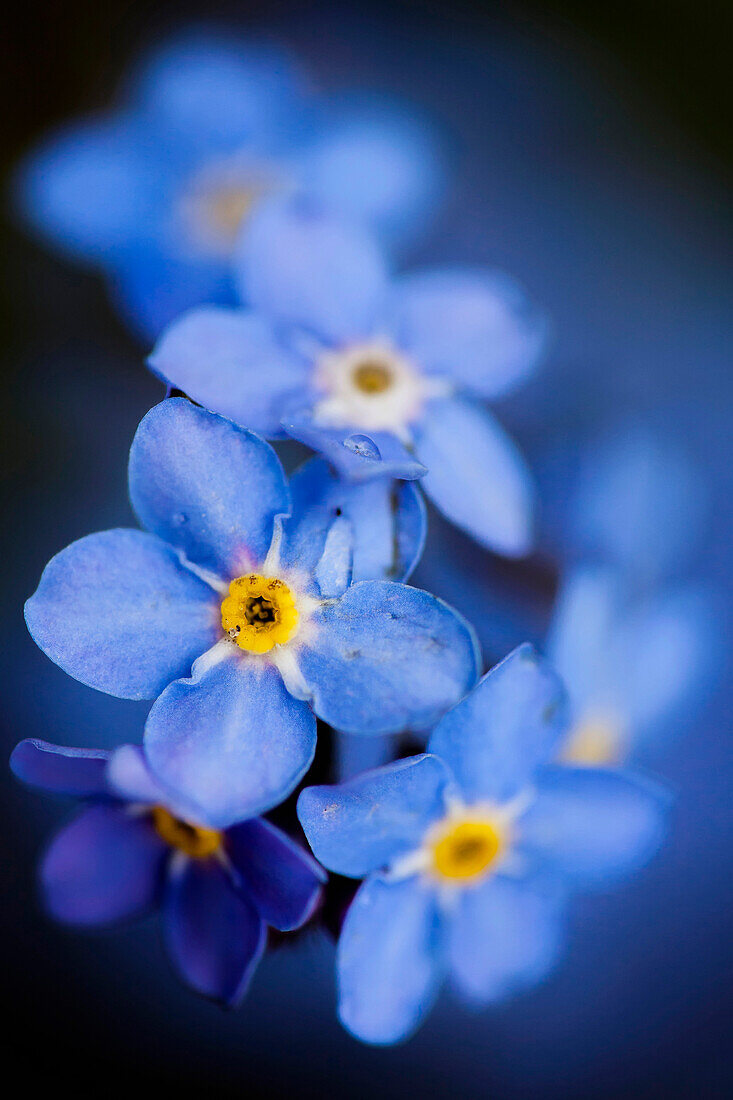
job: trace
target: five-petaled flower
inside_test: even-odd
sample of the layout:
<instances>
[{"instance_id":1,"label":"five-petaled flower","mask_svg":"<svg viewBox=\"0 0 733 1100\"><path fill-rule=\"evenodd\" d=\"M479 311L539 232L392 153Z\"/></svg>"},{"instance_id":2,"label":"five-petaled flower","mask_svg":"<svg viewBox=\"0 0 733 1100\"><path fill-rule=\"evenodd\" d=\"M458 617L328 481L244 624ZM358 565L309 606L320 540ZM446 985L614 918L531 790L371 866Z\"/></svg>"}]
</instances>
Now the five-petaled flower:
<instances>
[{"instance_id":1,"label":"five-petaled flower","mask_svg":"<svg viewBox=\"0 0 733 1100\"><path fill-rule=\"evenodd\" d=\"M663 832L665 795L645 779L620 771L552 766L551 762L566 731L565 697L559 678L529 645L522 645L497 666L435 727L426 753L377 769L336 787L308 787L299 795L298 814L314 853L328 869L352 877L366 877L347 914L337 950L341 1022L358 1037L372 1043L393 1043L408 1036L424 1017L446 972L469 1001L487 1003L539 981L554 964L562 941L563 900L568 888L603 883L640 865L657 849Z\"/></svg>"},{"instance_id":2,"label":"five-petaled flower","mask_svg":"<svg viewBox=\"0 0 733 1100\"><path fill-rule=\"evenodd\" d=\"M133 918L158 905L162 911L166 948L179 974L195 991L230 1005L240 1002L266 945L268 925L285 932L297 929L308 920L319 902L325 874L312 857L266 820L255 818L218 829L192 816L190 808L153 778L138 747L127 745L110 752L59 747L33 739L18 744L10 760L14 773L25 782L52 792L86 800L84 808L54 839L41 864L41 882L45 904L52 915L63 922L89 927Z\"/></svg>"},{"instance_id":3,"label":"five-petaled flower","mask_svg":"<svg viewBox=\"0 0 733 1100\"><path fill-rule=\"evenodd\" d=\"M153 371L203 405L273 439L287 433L324 454L348 478L389 475L410 480L421 477L426 493L447 517L487 547L507 555L525 555L532 540L533 493L529 474L516 448L486 409L470 398L491 398L508 391L533 371L545 341L545 321L511 280L492 271L458 267L423 271L390 283L383 255L370 236L304 199L265 202L251 219L242 239L237 264L247 311L204 306L181 317L164 333L149 360Z\"/></svg>"},{"instance_id":4,"label":"five-petaled flower","mask_svg":"<svg viewBox=\"0 0 733 1100\"><path fill-rule=\"evenodd\" d=\"M347 95L324 100L312 94L307 80L285 51L263 42L243 42L197 31L175 37L143 59L126 84L126 97L119 110L71 124L42 144L23 165L18 182L19 202L29 223L67 253L106 268L112 280L114 296L134 325L150 338L185 309L203 302L234 302L230 258L242 225L264 197L276 193L306 194L377 231L389 244L398 244L422 229L440 198L443 170L432 133L404 105L387 100Z\"/></svg>"},{"instance_id":5,"label":"five-petaled flower","mask_svg":"<svg viewBox=\"0 0 733 1100\"><path fill-rule=\"evenodd\" d=\"M129 485L133 506L146 531L118 529L83 537L52 558L26 608L26 621L36 642L50 658L81 682L121 698L157 698L147 718L144 743L151 771L216 825L252 816L286 798L308 769L315 750L316 716L346 732L370 734L427 729L474 684L478 673L476 641L471 627L444 602L404 584L374 578L390 568L405 575L420 550L423 516L414 493L383 484L376 494L362 486L339 486L320 459L295 476L292 499L279 459L266 441L180 397L156 405L140 423L130 452Z\"/></svg>"}]
</instances>

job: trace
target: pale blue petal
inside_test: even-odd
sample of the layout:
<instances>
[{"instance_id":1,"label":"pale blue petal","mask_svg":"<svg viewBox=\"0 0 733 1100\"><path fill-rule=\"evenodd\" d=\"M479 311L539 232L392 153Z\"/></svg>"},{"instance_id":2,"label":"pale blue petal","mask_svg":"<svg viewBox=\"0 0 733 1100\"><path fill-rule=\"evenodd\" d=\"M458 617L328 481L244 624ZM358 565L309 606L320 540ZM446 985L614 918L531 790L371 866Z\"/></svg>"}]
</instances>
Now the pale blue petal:
<instances>
[{"instance_id":1,"label":"pale blue petal","mask_svg":"<svg viewBox=\"0 0 733 1100\"><path fill-rule=\"evenodd\" d=\"M325 598L342 595L352 580L353 546L354 539L350 523L345 517L341 516L334 520L327 531L322 555L316 567L315 578L321 596Z\"/></svg>"},{"instance_id":2,"label":"pale blue petal","mask_svg":"<svg viewBox=\"0 0 733 1100\"><path fill-rule=\"evenodd\" d=\"M90 535L70 545L51 560L44 571L38 589L26 604L26 621L32 637L47 656L78 681L112 695L133 699L154 698L173 680L188 673L194 660L214 643L221 633L217 597L211 588L182 566L173 550L154 535L134 530L119 529Z\"/></svg>"},{"instance_id":3,"label":"pale blue petal","mask_svg":"<svg viewBox=\"0 0 733 1100\"><path fill-rule=\"evenodd\" d=\"M226 579L245 574L262 564L271 544L275 515L289 512L289 495L282 467L274 451L263 439L182 398L172 398L159 403L146 415L139 426L131 447L129 469L130 498L141 523L185 554L188 559Z\"/></svg>"},{"instance_id":4,"label":"pale blue petal","mask_svg":"<svg viewBox=\"0 0 733 1100\"><path fill-rule=\"evenodd\" d=\"M477 646L472 628L448 605L425 592L392 582L370 581L352 585L342 597L324 603L312 616L313 637L305 640L299 652L299 666L312 697L315 713L334 727L349 733L374 734L428 729L474 685L478 670Z\"/></svg>"},{"instance_id":5,"label":"pale blue petal","mask_svg":"<svg viewBox=\"0 0 733 1100\"><path fill-rule=\"evenodd\" d=\"M386 867L400 856L419 847L429 826L445 813L445 795L451 781L450 774L438 758L424 754L393 763L358 776L341 785L308 787L299 795L298 816L309 843L319 861L331 871L352 877L361 877L375 870Z\"/></svg>"},{"instance_id":6,"label":"pale blue petal","mask_svg":"<svg viewBox=\"0 0 733 1100\"><path fill-rule=\"evenodd\" d=\"M425 492L447 518L488 548L510 557L522 557L531 549L534 502L534 492L529 472L515 445L486 410L477 405L455 398L433 401L428 406L416 432L416 454L429 470L422 483Z\"/></svg>"},{"instance_id":7,"label":"pale blue petal","mask_svg":"<svg viewBox=\"0 0 733 1100\"><path fill-rule=\"evenodd\" d=\"M37 739L25 739L16 746L11 754L10 765L13 774L24 783L52 793L74 796L78 798L103 797L108 794L106 779L107 764L110 754L103 750L59 746Z\"/></svg>"},{"instance_id":8,"label":"pale blue petal","mask_svg":"<svg viewBox=\"0 0 733 1100\"><path fill-rule=\"evenodd\" d=\"M285 526L280 559L292 567L311 572L322 556L327 535L336 520L344 519L348 522L352 541L352 581L379 579L406 581L420 556L426 533L425 506L420 492L412 483L379 478L359 484L343 480L323 459L313 458L301 466L291 478L292 514Z\"/></svg>"},{"instance_id":9,"label":"pale blue petal","mask_svg":"<svg viewBox=\"0 0 733 1100\"><path fill-rule=\"evenodd\" d=\"M538 767L548 762L556 753L567 728L566 696L562 683L553 668L526 642L515 650L481 679L476 688L440 721L430 738L429 749L444 759L451 769L467 801L489 800L503 802L512 798L531 782Z\"/></svg>"},{"instance_id":10,"label":"pale blue petal","mask_svg":"<svg viewBox=\"0 0 733 1100\"><path fill-rule=\"evenodd\" d=\"M433 1004L444 972L443 934L433 891L416 878L393 883L375 875L362 885L347 914L338 944L337 967L340 1020L351 1033L363 1041L376 1044L391 1044L406 1039L419 1025Z\"/></svg>"},{"instance_id":11,"label":"pale blue petal","mask_svg":"<svg viewBox=\"0 0 733 1100\"><path fill-rule=\"evenodd\" d=\"M448 948L451 977L461 994L472 1003L487 1004L520 992L542 980L556 963L563 941L562 906L556 892L544 890L539 882L513 879L496 874L475 888L461 891L449 924Z\"/></svg>"},{"instance_id":12,"label":"pale blue petal","mask_svg":"<svg viewBox=\"0 0 733 1100\"><path fill-rule=\"evenodd\" d=\"M634 871L647 862L657 851L665 835L669 796L659 785L631 772L603 769L558 767L547 769L536 784L536 800L517 824L517 849L543 868L577 881L579 885L601 885Z\"/></svg>"},{"instance_id":13,"label":"pale blue petal","mask_svg":"<svg viewBox=\"0 0 733 1100\"><path fill-rule=\"evenodd\" d=\"M272 437L280 435L283 403L304 390L307 382L307 364L283 345L265 319L258 315L243 311L208 306L193 310L176 320L162 335L148 361L150 368L168 384L185 392L190 398L209 409L265 436Z\"/></svg>"},{"instance_id":14,"label":"pale blue petal","mask_svg":"<svg viewBox=\"0 0 733 1100\"><path fill-rule=\"evenodd\" d=\"M287 434L324 455L345 479L356 482L360 482L376 478L388 478L406 480L417 480L425 474L427 468L404 445L397 437L390 433L381 431L364 434L349 427L337 428L324 427L317 423L310 411L303 409L283 417L282 426Z\"/></svg>"},{"instance_id":15,"label":"pale blue petal","mask_svg":"<svg viewBox=\"0 0 733 1100\"><path fill-rule=\"evenodd\" d=\"M259 814L282 802L295 787L312 763L316 740L316 722L309 706L288 694L278 670L262 658L243 657L237 650L213 665L208 657L194 667L192 679L175 681L161 696L150 711L145 730L145 750L151 770L160 781L200 808L204 821L220 828Z\"/></svg>"},{"instance_id":16,"label":"pale blue petal","mask_svg":"<svg viewBox=\"0 0 733 1100\"><path fill-rule=\"evenodd\" d=\"M416 360L426 371L450 378L460 386L484 398L494 398L512 389L534 372L546 340L547 321L529 302L519 285L501 272L459 267L424 271L400 280L395 289L390 316L390 328L398 345Z\"/></svg>"},{"instance_id":17,"label":"pale blue petal","mask_svg":"<svg viewBox=\"0 0 733 1100\"><path fill-rule=\"evenodd\" d=\"M183 798L179 792L167 787L151 773L143 750L140 746L128 744L114 749L110 755L106 773L106 778L109 790L119 798L127 802L148 805L164 805L174 816L193 823L205 824L199 806Z\"/></svg>"},{"instance_id":18,"label":"pale blue petal","mask_svg":"<svg viewBox=\"0 0 733 1100\"><path fill-rule=\"evenodd\" d=\"M386 294L387 279L384 261L374 241L355 226L315 204L302 199L263 203L252 216L245 228L236 256L236 268L244 300L274 320L301 328L330 343L350 342L370 335Z\"/></svg>"}]
</instances>

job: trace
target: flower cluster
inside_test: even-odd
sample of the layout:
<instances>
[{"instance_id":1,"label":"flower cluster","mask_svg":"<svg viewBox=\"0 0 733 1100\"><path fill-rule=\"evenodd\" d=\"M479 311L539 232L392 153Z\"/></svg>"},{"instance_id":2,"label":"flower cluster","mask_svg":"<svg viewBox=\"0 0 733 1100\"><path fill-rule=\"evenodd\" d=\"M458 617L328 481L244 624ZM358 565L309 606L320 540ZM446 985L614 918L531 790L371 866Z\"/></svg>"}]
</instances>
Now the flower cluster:
<instances>
[{"instance_id":1,"label":"flower cluster","mask_svg":"<svg viewBox=\"0 0 733 1100\"><path fill-rule=\"evenodd\" d=\"M647 862L663 840L668 799L662 787L624 766L642 734L703 680L709 619L703 593L674 577L673 531L646 539L642 525L660 527L654 446L633 441L591 460L572 492L539 480L551 520L538 537L564 579L552 620L526 626L519 603L492 578L493 553L524 558L535 546L534 485L522 456L485 405L531 377L546 345L547 320L515 281L493 270L443 265L403 276L391 272L397 244L416 232L436 204L442 170L433 137L403 107L320 101L288 57L270 47L184 35L139 65L120 110L57 135L28 160L18 180L27 219L68 252L103 265L126 314L154 343L148 364L168 392L140 421L129 455L129 497L140 526L85 535L51 559L26 607L27 626L41 651L79 682L118 698L152 701L140 742L108 752L23 740L11 756L14 774L34 787L83 800L84 808L56 837L42 861L41 883L47 908L60 921L87 926L115 922L159 906L171 961L192 989L230 1005L241 1000L272 929L290 933L317 918L332 875L363 880L342 917L336 958L340 1020L365 1043L397 1043L418 1027L446 977L469 1003L489 1004L543 980L559 958L572 893L612 882ZM426 547L425 492L440 514L474 542L481 574L443 544L428 545L421 567L429 591L408 583ZM285 834L264 816L291 799L303 835ZM277 448L287 439L315 451L287 477ZM309 776L318 744L336 783L315 786ZM677 498L664 515L680 528L694 526Z\"/></svg>"}]
</instances>

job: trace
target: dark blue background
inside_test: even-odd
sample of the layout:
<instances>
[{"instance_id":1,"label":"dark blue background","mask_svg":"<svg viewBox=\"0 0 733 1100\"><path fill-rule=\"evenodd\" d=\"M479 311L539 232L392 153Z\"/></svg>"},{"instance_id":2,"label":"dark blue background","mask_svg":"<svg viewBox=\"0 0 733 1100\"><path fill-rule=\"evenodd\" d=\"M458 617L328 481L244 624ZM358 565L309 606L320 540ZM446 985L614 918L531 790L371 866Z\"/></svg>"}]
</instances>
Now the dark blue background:
<instances>
[{"instance_id":1,"label":"dark blue background","mask_svg":"<svg viewBox=\"0 0 733 1100\"><path fill-rule=\"evenodd\" d=\"M722 135L712 100L716 71L697 86L693 64L686 105L657 55L639 59L638 29L589 20L569 4L570 24L554 23L539 4L505 14L437 3L346 14L339 7L278 4L265 24L301 52L326 86L360 85L399 92L427 105L452 137L456 176L444 208L416 257L496 263L514 273L551 312L556 330L552 353L543 376L503 404L500 413L535 461L559 442L571 449L612 414L641 413L683 445L711 482L713 523L694 568L717 592L722 621L731 599L731 304ZM121 1085L280 1095L507 1097L730 1096L731 876L731 687L720 687L704 704L694 725L659 752L655 765L677 790L669 844L646 872L609 895L583 899L574 906L566 960L548 984L509 1004L472 1015L446 995L420 1034L404 1047L382 1052L358 1045L335 1022L331 945L323 932L311 932L267 957L241 1010L226 1014L183 991L163 962L154 921L115 933L77 935L56 928L39 912L32 870L41 844L65 810L6 782L2 806L6 877L2 917L12 1046L27 1081L101 1090L117 1079ZM96 278L56 261L9 228L4 234L4 301L9 339L3 353L2 733L6 754L23 735L92 745L139 739L145 707L104 697L71 681L40 654L25 633L20 609L50 555L88 530L132 522L125 489L126 451L137 421L162 392L141 366L143 351L120 327ZM81 5L77 24L57 26L56 51L48 50L54 23L31 30L32 7L23 17L10 72L16 78L7 149L17 154L43 124L103 101L130 45L166 25L167 8L120 3L103 18ZM670 43L665 8L640 5L666 23L657 42Z\"/></svg>"}]
</instances>

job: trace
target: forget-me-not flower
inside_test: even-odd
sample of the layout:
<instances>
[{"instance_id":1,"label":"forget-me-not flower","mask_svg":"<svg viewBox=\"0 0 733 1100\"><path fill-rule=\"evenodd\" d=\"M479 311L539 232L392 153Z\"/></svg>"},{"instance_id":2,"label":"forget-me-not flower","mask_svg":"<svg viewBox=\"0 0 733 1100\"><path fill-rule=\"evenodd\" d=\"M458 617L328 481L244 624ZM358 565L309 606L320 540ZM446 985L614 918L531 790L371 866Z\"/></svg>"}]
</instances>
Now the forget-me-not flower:
<instances>
[{"instance_id":1,"label":"forget-me-not flower","mask_svg":"<svg viewBox=\"0 0 733 1100\"><path fill-rule=\"evenodd\" d=\"M667 584L640 598L617 569L588 566L571 572L560 591L546 646L547 654L564 679L570 698L570 728L561 756L572 763L593 765L619 762L637 753L648 738L673 731L684 717L684 711L706 685L712 668L717 630L710 601L704 590L693 584Z\"/></svg>"},{"instance_id":2,"label":"forget-me-not flower","mask_svg":"<svg viewBox=\"0 0 733 1100\"><path fill-rule=\"evenodd\" d=\"M523 555L531 545L532 495L530 476L515 446L477 400L507 392L533 371L544 342L545 323L513 281L492 271L462 267L428 270L390 282L384 257L372 238L335 216L302 200L264 204L250 220L239 251L240 280L251 310L198 309L186 314L163 334L149 361L154 372L195 400L272 439L286 433L321 452L347 476L365 478L376 474L421 480L426 493L450 520L492 549L508 555Z\"/></svg>"},{"instance_id":3,"label":"forget-me-not flower","mask_svg":"<svg viewBox=\"0 0 733 1100\"><path fill-rule=\"evenodd\" d=\"M441 191L442 169L430 130L405 105L350 95L319 99L286 51L266 43L238 41L237 36L198 29L174 37L142 59L127 82L120 109L72 123L45 141L23 164L16 189L26 220L64 252L108 270L114 295L134 325L150 338L183 310L203 302L234 302L229 260L241 226L264 197L276 193L305 193L373 228L389 242L400 241L425 225Z\"/></svg>"},{"instance_id":4,"label":"forget-me-not flower","mask_svg":"<svg viewBox=\"0 0 733 1100\"><path fill-rule=\"evenodd\" d=\"M81 682L121 698L157 698L146 721L145 747L152 770L166 785L181 793L215 825L251 816L285 798L309 768L315 748L316 716L347 732L378 734L412 728L427 729L474 684L477 674L477 650L472 628L447 605L417 588L375 577L386 562L404 576L422 542L424 517L410 491L384 489L390 535L376 512L374 527L351 499L360 500L361 486L334 490L332 476L321 461L294 478L293 501L278 457L265 440L179 397L155 406L141 421L130 451L129 486L132 505L146 531L118 529L83 537L52 558L26 608L26 621L36 642L50 658ZM323 506L330 491L334 507Z\"/></svg>"},{"instance_id":5,"label":"forget-me-not flower","mask_svg":"<svg viewBox=\"0 0 733 1100\"><path fill-rule=\"evenodd\" d=\"M30 739L17 746L10 760L14 773L25 782L51 792L81 798L87 803L79 814L56 835L43 860L40 877L46 908L59 921L85 927L104 925L142 915L155 906L161 909L166 947L177 972L195 991L230 1005L240 1002L265 948L268 925L285 932L297 929L309 919L319 900L325 874L312 857L266 820L256 818L216 829L192 816L185 803L159 784L148 769L141 749L126 745L111 752L65 748Z\"/></svg>"},{"instance_id":6,"label":"forget-me-not flower","mask_svg":"<svg viewBox=\"0 0 733 1100\"><path fill-rule=\"evenodd\" d=\"M339 1011L342 1022L355 1036L372 1043L391 1043L409 1036L426 1014L446 974L470 1002L488 1003L540 980L554 964L562 939L563 898L568 888L603 884L645 862L657 848L663 831L665 798L649 781L619 771L551 766L566 728L565 699L560 679L529 645L522 645L497 666L435 728L425 754L384 766L339 786L306 788L299 797L298 814L314 853L329 870L364 880L347 914L338 946Z\"/></svg>"}]
</instances>

